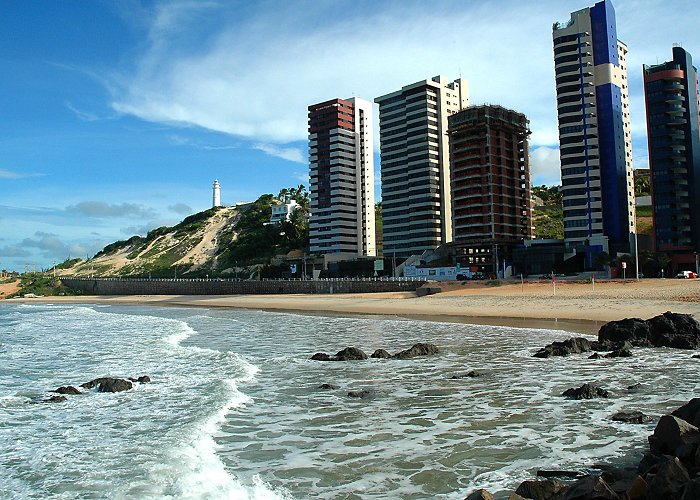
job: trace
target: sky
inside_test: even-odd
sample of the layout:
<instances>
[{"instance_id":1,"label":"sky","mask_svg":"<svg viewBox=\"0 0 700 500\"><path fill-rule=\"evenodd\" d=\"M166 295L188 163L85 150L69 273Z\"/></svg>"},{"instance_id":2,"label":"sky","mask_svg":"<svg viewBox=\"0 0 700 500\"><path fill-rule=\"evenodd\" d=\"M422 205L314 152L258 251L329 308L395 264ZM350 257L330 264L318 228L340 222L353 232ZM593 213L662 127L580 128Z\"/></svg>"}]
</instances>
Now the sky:
<instances>
[{"instance_id":1,"label":"sky","mask_svg":"<svg viewBox=\"0 0 700 500\"><path fill-rule=\"evenodd\" d=\"M569 20L570 12L593 5L594 1L444 0L439 2L359 0L350 4L331 0L297 1L173 0L169 1L107 0L60 2L53 0L0 0L0 269L21 271L46 269L69 258L92 256L107 244L164 225L173 225L188 215L211 207L213 179L220 180L223 204L255 200L259 195L308 182L307 143L307 106L333 98L360 97L369 100L438 74L468 80L471 104L498 104L524 113L529 117L532 184L559 184L559 159L551 31L553 22ZM641 65L669 61L673 43L680 43L700 60L700 32L696 28L700 5L696 0L615 0L618 37L629 46L628 67L635 169L648 166ZM375 143L377 188L379 194L379 143Z\"/></svg>"}]
</instances>

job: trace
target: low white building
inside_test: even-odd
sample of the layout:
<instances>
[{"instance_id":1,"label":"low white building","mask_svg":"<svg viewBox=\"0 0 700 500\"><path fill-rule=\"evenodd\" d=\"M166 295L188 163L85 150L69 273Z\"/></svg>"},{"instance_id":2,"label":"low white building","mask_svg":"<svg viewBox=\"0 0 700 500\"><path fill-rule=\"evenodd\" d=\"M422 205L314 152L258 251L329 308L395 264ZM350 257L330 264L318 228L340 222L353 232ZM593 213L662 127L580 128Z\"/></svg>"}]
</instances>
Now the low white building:
<instances>
[{"instance_id":1,"label":"low white building","mask_svg":"<svg viewBox=\"0 0 700 500\"><path fill-rule=\"evenodd\" d=\"M292 213L300 206L295 200L291 200L287 202L280 205L272 205L272 214L270 219L270 223L274 223L276 224L281 222L284 220L289 221Z\"/></svg>"}]
</instances>

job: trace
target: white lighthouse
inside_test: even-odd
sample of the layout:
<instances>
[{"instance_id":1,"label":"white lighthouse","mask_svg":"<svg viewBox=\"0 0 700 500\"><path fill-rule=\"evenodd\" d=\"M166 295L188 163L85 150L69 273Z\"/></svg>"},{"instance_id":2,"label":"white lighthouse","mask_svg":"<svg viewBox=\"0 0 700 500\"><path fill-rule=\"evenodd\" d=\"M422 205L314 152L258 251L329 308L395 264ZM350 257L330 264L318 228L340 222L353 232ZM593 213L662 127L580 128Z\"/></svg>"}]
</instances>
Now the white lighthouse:
<instances>
[{"instance_id":1,"label":"white lighthouse","mask_svg":"<svg viewBox=\"0 0 700 500\"><path fill-rule=\"evenodd\" d=\"M213 208L220 207L221 205L221 198L220 185L218 179L215 179L214 183L213 184Z\"/></svg>"}]
</instances>

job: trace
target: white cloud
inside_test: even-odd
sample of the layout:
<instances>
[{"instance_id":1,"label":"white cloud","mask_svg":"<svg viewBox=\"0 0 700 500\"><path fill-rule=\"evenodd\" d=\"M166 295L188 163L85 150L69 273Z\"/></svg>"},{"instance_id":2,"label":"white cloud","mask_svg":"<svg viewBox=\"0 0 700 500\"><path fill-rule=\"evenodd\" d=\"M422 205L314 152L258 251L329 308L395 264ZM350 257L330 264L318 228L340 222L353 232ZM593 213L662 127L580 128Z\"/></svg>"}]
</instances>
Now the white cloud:
<instances>
[{"instance_id":1,"label":"white cloud","mask_svg":"<svg viewBox=\"0 0 700 500\"><path fill-rule=\"evenodd\" d=\"M533 185L554 185L560 183L560 153L558 148L554 148L543 146L530 151L530 163L531 181Z\"/></svg>"},{"instance_id":2,"label":"white cloud","mask_svg":"<svg viewBox=\"0 0 700 500\"><path fill-rule=\"evenodd\" d=\"M293 141L307 140L307 105L336 97L359 96L369 100L424 78L442 74L451 79L461 76L469 81L472 103L498 103L526 114L531 122L533 148L558 144L551 31L552 22L568 20L572 11L593 5L593 0L522 2L506 0L495 2L441 2L426 9L422 2L400 2L400 16L393 2L361 2L352 13L332 2L251 3L245 10L238 5L188 1L158 4L151 19L147 43L132 69L111 82L113 109L151 121L206 128L250 140L256 149L295 162L306 163L305 153L286 146ZM646 130L641 65L669 60L672 42L681 42L700 55L700 38L691 19L700 17L700 1L678 0L671 9L663 0L616 0L618 36L629 46L628 69L631 98L631 117L635 151L645 147Z\"/></svg>"},{"instance_id":3,"label":"white cloud","mask_svg":"<svg viewBox=\"0 0 700 500\"><path fill-rule=\"evenodd\" d=\"M8 170L0 169L0 179L16 179L27 178L40 177L46 175L39 173L32 173L16 172Z\"/></svg>"},{"instance_id":4,"label":"white cloud","mask_svg":"<svg viewBox=\"0 0 700 500\"><path fill-rule=\"evenodd\" d=\"M399 18L389 4L368 8L362 16L335 16L335 4L313 4L313 17L302 3L282 4L256 12L248 17L237 16L213 6L191 13L192 3L161 6L150 31L150 46L139 59L135 72L122 78L122 90L113 101L114 109L152 121L198 126L266 143L283 143L306 139L307 106L331 98L357 95L369 100L418 80L440 74L456 79L460 74L471 82L473 102L495 102L526 112L531 117L535 139L550 142L555 138L553 65L551 59L551 8L505 2L509 7L507 17L501 10L473 3L449 3L426 10L423 5L402 5ZM182 34L194 31L193 24L202 22L202 15L223 18L221 30L188 49ZM527 57L527 71L515 71ZM426 33L442 33L446 36L426 36ZM512 19L529 19L515 25Z\"/></svg>"},{"instance_id":5,"label":"white cloud","mask_svg":"<svg viewBox=\"0 0 700 500\"><path fill-rule=\"evenodd\" d=\"M298 148L290 147L284 148L269 144L258 143L253 145L253 149L259 150L269 155L281 158L288 161L299 163L306 164L307 160L303 152Z\"/></svg>"},{"instance_id":6,"label":"white cloud","mask_svg":"<svg viewBox=\"0 0 700 500\"><path fill-rule=\"evenodd\" d=\"M179 202L172 205L168 206L168 209L173 212L179 214L190 214L194 211L193 210L190 206L184 203Z\"/></svg>"},{"instance_id":7,"label":"white cloud","mask_svg":"<svg viewBox=\"0 0 700 500\"><path fill-rule=\"evenodd\" d=\"M95 114L89 112L83 111L77 108L69 101L65 101L65 106L76 115L77 118L83 121L92 122L100 120L101 118Z\"/></svg>"},{"instance_id":8,"label":"white cloud","mask_svg":"<svg viewBox=\"0 0 700 500\"><path fill-rule=\"evenodd\" d=\"M85 201L66 207L66 212L73 214L99 218L104 217L152 217L156 214L153 209L143 205L130 203L110 204L99 201Z\"/></svg>"}]
</instances>

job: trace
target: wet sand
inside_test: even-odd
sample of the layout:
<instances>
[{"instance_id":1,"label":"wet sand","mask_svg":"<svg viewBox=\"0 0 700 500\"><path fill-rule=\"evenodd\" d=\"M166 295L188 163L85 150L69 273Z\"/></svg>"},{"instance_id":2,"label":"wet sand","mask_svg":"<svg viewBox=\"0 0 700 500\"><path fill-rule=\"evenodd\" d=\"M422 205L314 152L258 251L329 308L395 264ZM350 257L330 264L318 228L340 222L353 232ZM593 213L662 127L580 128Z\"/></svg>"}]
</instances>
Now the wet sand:
<instances>
[{"instance_id":1,"label":"wet sand","mask_svg":"<svg viewBox=\"0 0 700 500\"><path fill-rule=\"evenodd\" d=\"M420 298L413 292L361 294L309 295L155 296L97 296L47 297L11 300L29 303L80 303L196 307L229 307L328 315L344 314L393 316L431 320L557 329L585 333L595 333L603 323L628 317L649 318L667 311L691 314L700 320L700 279L690 280L663 280L617 281L601 281L594 284L562 281L554 283L548 281L524 283L515 282L497 286L489 286L483 282L467 283L434 283L444 292Z\"/></svg>"}]
</instances>

